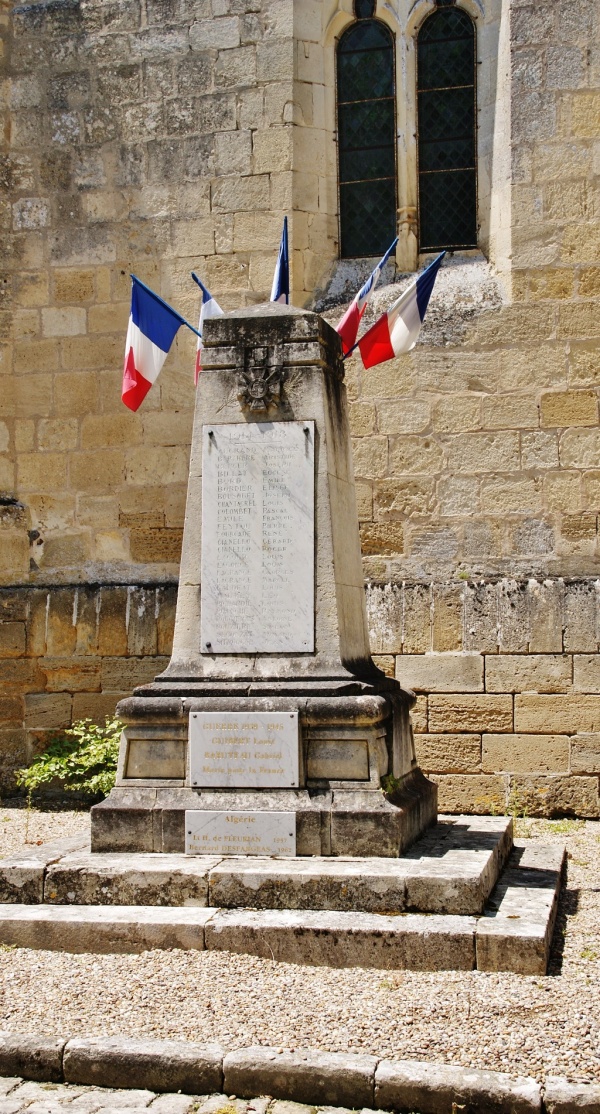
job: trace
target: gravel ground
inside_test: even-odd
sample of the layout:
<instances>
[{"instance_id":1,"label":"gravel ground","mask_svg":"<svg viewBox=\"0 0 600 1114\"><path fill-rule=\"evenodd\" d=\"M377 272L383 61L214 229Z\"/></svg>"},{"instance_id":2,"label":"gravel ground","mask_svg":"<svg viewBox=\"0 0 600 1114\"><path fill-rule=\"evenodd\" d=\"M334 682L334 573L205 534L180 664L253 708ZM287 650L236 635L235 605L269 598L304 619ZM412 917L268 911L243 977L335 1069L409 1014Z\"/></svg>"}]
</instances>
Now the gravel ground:
<instances>
[{"instance_id":1,"label":"gravel ground","mask_svg":"<svg viewBox=\"0 0 600 1114\"><path fill-rule=\"evenodd\" d=\"M0 801L0 855L6 855L20 848L25 844L38 844L68 837L89 829L89 811L41 811L33 808L28 812L21 802L13 801L5 803Z\"/></svg>"},{"instance_id":2,"label":"gravel ground","mask_svg":"<svg viewBox=\"0 0 600 1114\"><path fill-rule=\"evenodd\" d=\"M564 1075L574 1082L600 1082L600 823L587 821L519 821L517 834L542 842L565 840L569 849L568 876L561 903L548 977L472 972L384 972L354 968L339 970L278 964L258 958L214 952L153 951L137 955L76 955L0 948L0 1027L14 1032L79 1035L138 1035L201 1041L216 1040L229 1047L259 1044L284 1047L363 1052L389 1057L436 1061L531 1075L543 1082L546 1073ZM37 814L32 816L30 829L40 839L65 834L80 830L82 814ZM14 830L0 808L1 831Z\"/></svg>"}]
</instances>

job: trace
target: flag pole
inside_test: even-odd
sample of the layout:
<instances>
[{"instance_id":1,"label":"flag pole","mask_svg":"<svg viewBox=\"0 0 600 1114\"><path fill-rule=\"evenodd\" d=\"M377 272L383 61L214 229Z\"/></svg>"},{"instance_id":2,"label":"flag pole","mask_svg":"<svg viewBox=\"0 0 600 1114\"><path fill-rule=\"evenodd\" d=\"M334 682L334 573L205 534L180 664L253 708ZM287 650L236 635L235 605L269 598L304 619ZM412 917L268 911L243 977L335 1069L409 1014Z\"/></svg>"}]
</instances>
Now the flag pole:
<instances>
[{"instance_id":1,"label":"flag pole","mask_svg":"<svg viewBox=\"0 0 600 1114\"><path fill-rule=\"evenodd\" d=\"M166 307L171 312L180 319L181 323L187 326L192 332L198 336L201 336L197 329L188 322L183 316L136 276L132 273L130 273L130 277L150 295L158 302Z\"/></svg>"},{"instance_id":2,"label":"flag pole","mask_svg":"<svg viewBox=\"0 0 600 1114\"><path fill-rule=\"evenodd\" d=\"M202 282L196 274L196 273L192 271L191 276L203 292L209 294L209 292Z\"/></svg>"}]
</instances>

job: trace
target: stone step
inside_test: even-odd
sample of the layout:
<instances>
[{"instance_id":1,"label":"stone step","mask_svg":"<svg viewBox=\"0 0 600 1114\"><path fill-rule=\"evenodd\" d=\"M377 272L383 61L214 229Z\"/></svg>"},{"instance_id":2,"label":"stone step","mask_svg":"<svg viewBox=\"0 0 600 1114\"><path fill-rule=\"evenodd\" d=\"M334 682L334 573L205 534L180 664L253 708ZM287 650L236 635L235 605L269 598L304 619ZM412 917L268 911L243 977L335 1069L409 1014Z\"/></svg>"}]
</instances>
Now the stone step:
<instances>
[{"instance_id":1,"label":"stone step","mask_svg":"<svg viewBox=\"0 0 600 1114\"><path fill-rule=\"evenodd\" d=\"M478 924L476 945L478 970L508 970L523 974L545 973L557 914L563 868L566 860L566 848L562 845L529 845L524 841L516 841L509 865L502 875Z\"/></svg>"},{"instance_id":2,"label":"stone step","mask_svg":"<svg viewBox=\"0 0 600 1114\"><path fill-rule=\"evenodd\" d=\"M373 913L415 912L460 915L480 915L512 848L512 821L504 817L456 817L443 820L400 859L303 858L280 860L247 857L223 859L209 870L209 905L227 908L249 907L263 909L360 910Z\"/></svg>"},{"instance_id":3,"label":"stone step","mask_svg":"<svg viewBox=\"0 0 600 1114\"><path fill-rule=\"evenodd\" d=\"M78 953L137 952L151 948L225 950L288 962L333 967L356 966L389 969L404 968L424 970L471 969L475 966L475 919L468 917L406 915L395 917L363 913L265 910L254 911L127 906L65 906L8 904L0 907L0 942L6 945Z\"/></svg>"},{"instance_id":4,"label":"stone step","mask_svg":"<svg viewBox=\"0 0 600 1114\"><path fill-rule=\"evenodd\" d=\"M357 911L224 909L192 907L24 904L16 903L0 905L0 944L72 952L137 952L151 948L169 948L223 950L285 962L336 967L357 966L367 968L429 970L507 970L527 974L545 974L556 911L565 848L518 848L482 917L402 913L395 916Z\"/></svg>"},{"instance_id":5,"label":"stone step","mask_svg":"<svg viewBox=\"0 0 600 1114\"><path fill-rule=\"evenodd\" d=\"M0 863L0 894L4 901L83 905L209 906L228 908L252 907L257 909L359 911L370 913L418 912L457 915L479 915L512 849L512 822L508 817L445 817L400 859L381 858L309 857L287 858L193 856L143 853L87 853L79 851L52 857L44 865L41 854L36 862L8 860Z\"/></svg>"}]
</instances>

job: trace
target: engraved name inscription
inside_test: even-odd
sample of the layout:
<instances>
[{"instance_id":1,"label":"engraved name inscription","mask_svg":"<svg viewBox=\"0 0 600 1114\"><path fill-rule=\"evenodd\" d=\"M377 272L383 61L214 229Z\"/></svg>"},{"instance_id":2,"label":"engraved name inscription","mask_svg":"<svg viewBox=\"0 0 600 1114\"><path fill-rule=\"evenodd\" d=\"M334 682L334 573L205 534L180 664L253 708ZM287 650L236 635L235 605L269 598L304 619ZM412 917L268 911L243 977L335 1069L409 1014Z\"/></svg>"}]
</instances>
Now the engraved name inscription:
<instances>
[{"instance_id":1,"label":"engraved name inscription","mask_svg":"<svg viewBox=\"0 0 600 1114\"><path fill-rule=\"evenodd\" d=\"M251 788L297 787L299 783L299 725L297 712L271 713L222 713L218 716L205 712L191 712L189 720L190 780L193 787L222 787Z\"/></svg>"},{"instance_id":2,"label":"engraved name inscription","mask_svg":"<svg viewBox=\"0 0 600 1114\"><path fill-rule=\"evenodd\" d=\"M203 431L201 635L202 653L307 652L314 650L314 422L283 422L206 426Z\"/></svg>"},{"instance_id":3,"label":"engraved name inscription","mask_svg":"<svg viewBox=\"0 0 600 1114\"><path fill-rule=\"evenodd\" d=\"M274 812L238 812L187 810L185 814L185 854L296 856L296 818L294 813Z\"/></svg>"}]
</instances>

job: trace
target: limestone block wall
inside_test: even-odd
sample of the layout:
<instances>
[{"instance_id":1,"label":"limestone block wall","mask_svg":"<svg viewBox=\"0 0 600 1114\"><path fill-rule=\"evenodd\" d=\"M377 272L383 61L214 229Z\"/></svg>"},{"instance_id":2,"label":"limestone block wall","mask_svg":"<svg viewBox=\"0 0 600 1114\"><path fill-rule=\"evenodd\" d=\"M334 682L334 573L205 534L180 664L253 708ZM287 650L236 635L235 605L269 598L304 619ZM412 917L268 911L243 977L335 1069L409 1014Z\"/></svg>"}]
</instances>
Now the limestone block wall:
<instances>
[{"instance_id":1,"label":"limestone block wall","mask_svg":"<svg viewBox=\"0 0 600 1114\"><path fill-rule=\"evenodd\" d=\"M0 296L0 506L22 505L20 514L1 515L0 583L28 578L29 556L55 580L116 579L175 575L179 558L194 392L195 336L182 328L157 385L136 415L121 406L120 389L132 270L197 324L199 297L189 271L196 270L226 309L268 298L284 214L293 210L291 156L293 87L292 0L131 0L42 2L16 5L0 26L2 237ZM24 560L24 546L30 529L43 539Z\"/></svg>"},{"instance_id":2,"label":"limestone block wall","mask_svg":"<svg viewBox=\"0 0 600 1114\"><path fill-rule=\"evenodd\" d=\"M175 584L145 585L0 589L0 793L14 792L13 772L46 746L51 737L74 721L85 718L102 723L105 716L113 716L117 702L137 685L150 681L168 665L174 625L176 590Z\"/></svg>"},{"instance_id":3,"label":"limestone block wall","mask_svg":"<svg viewBox=\"0 0 600 1114\"><path fill-rule=\"evenodd\" d=\"M371 584L367 593L372 651L379 666L418 694L413 720L418 761L438 784L440 809L451 812L514 812L534 815L570 815L594 817L600 816L600 581L589 579L497 579L466 582Z\"/></svg>"}]
</instances>

